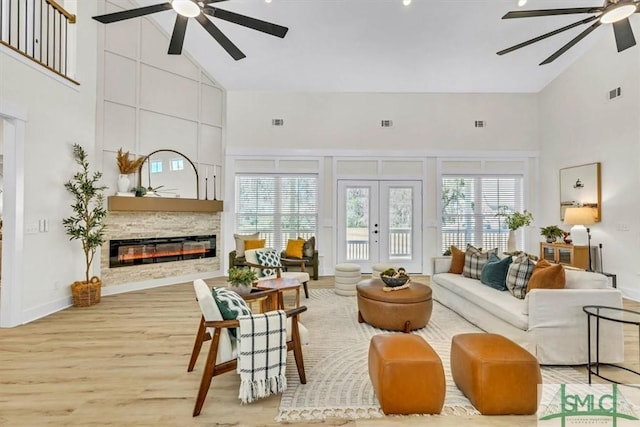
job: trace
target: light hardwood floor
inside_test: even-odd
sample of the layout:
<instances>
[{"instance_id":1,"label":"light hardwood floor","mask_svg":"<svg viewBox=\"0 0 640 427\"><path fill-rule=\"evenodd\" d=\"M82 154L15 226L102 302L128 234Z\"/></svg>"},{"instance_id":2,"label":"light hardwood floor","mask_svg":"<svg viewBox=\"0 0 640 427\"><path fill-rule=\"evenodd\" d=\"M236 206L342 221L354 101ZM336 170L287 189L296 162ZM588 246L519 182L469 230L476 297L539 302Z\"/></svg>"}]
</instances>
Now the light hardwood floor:
<instances>
[{"instance_id":1,"label":"light hardwood floor","mask_svg":"<svg viewBox=\"0 0 640 427\"><path fill-rule=\"evenodd\" d=\"M201 415L193 419L191 415L204 360L201 356L194 372L187 374L186 369L200 314L191 283L187 283L102 298L101 304L88 308L71 308L23 326L10 329L0 329L0 426L274 426L280 396L273 396L242 407L237 397L239 385L238 376L230 372L214 379ZM456 426L536 426L536 416L468 417L446 416L393 416L380 419L355 421L334 419L314 424L362 426L429 425ZM636 368L638 358L638 330L631 329L626 332L626 348ZM311 282L311 288L332 286L332 276ZM637 302L625 302L632 308L640 308ZM216 279L209 283L221 283L224 279Z\"/></svg>"}]
</instances>

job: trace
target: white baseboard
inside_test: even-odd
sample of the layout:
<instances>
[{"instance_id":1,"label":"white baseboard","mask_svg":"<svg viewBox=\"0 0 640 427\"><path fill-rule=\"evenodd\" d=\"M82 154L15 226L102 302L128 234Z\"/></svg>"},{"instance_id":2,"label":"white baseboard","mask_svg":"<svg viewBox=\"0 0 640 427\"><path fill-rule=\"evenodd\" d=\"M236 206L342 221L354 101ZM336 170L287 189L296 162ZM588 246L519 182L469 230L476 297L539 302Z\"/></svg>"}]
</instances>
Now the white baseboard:
<instances>
[{"instance_id":1,"label":"white baseboard","mask_svg":"<svg viewBox=\"0 0 640 427\"><path fill-rule=\"evenodd\" d=\"M217 272L205 272L173 277L152 280L141 282L110 286L103 286L101 290L101 296L107 296L165 286L188 282L198 279L209 279L223 276L218 270ZM72 306L72 296L67 296L36 307L25 310L22 313L20 324L25 324L50 315L68 308Z\"/></svg>"},{"instance_id":2,"label":"white baseboard","mask_svg":"<svg viewBox=\"0 0 640 427\"><path fill-rule=\"evenodd\" d=\"M626 288L618 288L622 293L624 298L630 299L636 301L640 301L640 291L630 289Z\"/></svg>"}]
</instances>

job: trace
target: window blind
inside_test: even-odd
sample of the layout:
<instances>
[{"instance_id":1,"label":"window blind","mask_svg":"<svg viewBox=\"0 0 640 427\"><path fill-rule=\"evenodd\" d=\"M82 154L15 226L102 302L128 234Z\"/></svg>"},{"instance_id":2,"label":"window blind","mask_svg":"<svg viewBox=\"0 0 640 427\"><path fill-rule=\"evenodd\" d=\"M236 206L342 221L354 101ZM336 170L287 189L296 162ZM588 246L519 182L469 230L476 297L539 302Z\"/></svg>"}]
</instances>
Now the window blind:
<instances>
[{"instance_id":1,"label":"window blind","mask_svg":"<svg viewBox=\"0 0 640 427\"><path fill-rule=\"evenodd\" d=\"M442 175L442 215L441 232L442 252L447 251L452 244L463 250L469 244L486 249L498 247L500 251L506 250L509 229L505 224L503 218L498 215L500 212L511 213L515 211L523 212L523 176L512 175Z\"/></svg>"},{"instance_id":2,"label":"window blind","mask_svg":"<svg viewBox=\"0 0 640 427\"><path fill-rule=\"evenodd\" d=\"M318 179L316 175L262 174L264 175L236 175L236 232L240 234L248 234L260 232L260 238L266 240L266 246L281 250L285 249L288 239L305 238L317 235L318 207Z\"/></svg>"}]
</instances>

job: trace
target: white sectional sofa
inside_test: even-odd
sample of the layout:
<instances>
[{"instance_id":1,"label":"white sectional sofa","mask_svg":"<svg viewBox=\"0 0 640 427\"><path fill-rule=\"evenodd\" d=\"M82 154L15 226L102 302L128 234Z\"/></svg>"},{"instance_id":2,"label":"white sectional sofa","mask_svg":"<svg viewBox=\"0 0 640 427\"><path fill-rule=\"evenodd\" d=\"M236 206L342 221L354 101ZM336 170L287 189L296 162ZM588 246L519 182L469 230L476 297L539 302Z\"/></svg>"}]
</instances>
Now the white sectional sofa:
<instances>
[{"instance_id":1,"label":"white sectional sofa","mask_svg":"<svg viewBox=\"0 0 640 427\"><path fill-rule=\"evenodd\" d=\"M516 298L508 291L500 291L485 285L478 280L465 277L460 274L448 273L451 262L451 257L435 257L431 284L434 299L453 310L472 323L486 331L503 335L518 343L536 356L542 365L575 365L588 363L587 340L587 317L581 308L586 305L598 305L622 307L622 292L609 286L606 277L601 274L569 269L565 271L566 280L565 289L535 289L529 292L524 300ZM600 361L611 363L622 362L624 358L624 341L622 324L605 321L600 322ZM595 357L595 345L593 340L592 347L592 362ZM595 327L592 327L592 338L595 339Z\"/></svg>"}]
</instances>

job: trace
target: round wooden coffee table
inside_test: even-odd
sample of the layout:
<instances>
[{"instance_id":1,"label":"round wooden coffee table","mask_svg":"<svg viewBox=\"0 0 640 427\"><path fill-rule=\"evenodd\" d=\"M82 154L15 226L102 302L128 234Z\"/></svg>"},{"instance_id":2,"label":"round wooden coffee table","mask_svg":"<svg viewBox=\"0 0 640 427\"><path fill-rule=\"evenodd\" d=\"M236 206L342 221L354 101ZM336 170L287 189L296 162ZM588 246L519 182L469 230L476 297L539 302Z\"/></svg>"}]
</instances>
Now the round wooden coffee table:
<instances>
[{"instance_id":1,"label":"round wooden coffee table","mask_svg":"<svg viewBox=\"0 0 640 427\"><path fill-rule=\"evenodd\" d=\"M430 287L416 282L411 281L409 288L389 292L383 291L384 283L379 279L361 280L357 285L358 322L365 322L373 326L383 329L408 332L412 330L423 328L429 322L432 312L432 291Z\"/></svg>"}]
</instances>

